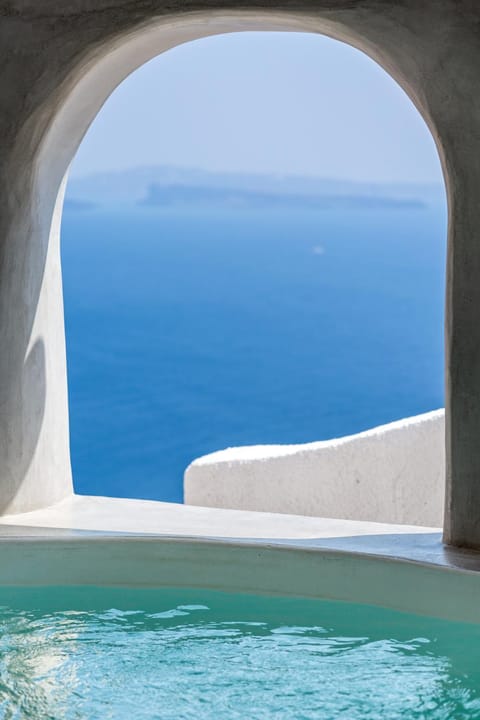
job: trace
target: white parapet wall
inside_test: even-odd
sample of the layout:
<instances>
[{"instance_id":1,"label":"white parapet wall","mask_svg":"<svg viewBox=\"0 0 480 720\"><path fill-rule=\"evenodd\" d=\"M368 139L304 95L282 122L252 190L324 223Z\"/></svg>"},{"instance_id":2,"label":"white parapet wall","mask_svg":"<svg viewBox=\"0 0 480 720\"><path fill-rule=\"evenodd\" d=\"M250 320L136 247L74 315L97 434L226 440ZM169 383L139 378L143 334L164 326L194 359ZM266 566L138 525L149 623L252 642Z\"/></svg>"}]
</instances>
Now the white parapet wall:
<instances>
[{"instance_id":1,"label":"white parapet wall","mask_svg":"<svg viewBox=\"0 0 480 720\"><path fill-rule=\"evenodd\" d=\"M443 522L445 462L444 411L438 410L382 426L354 435L332 440L296 445L269 445L229 448L197 459L186 469L184 481L185 504L193 505L380 522L441 527Z\"/></svg>"}]
</instances>

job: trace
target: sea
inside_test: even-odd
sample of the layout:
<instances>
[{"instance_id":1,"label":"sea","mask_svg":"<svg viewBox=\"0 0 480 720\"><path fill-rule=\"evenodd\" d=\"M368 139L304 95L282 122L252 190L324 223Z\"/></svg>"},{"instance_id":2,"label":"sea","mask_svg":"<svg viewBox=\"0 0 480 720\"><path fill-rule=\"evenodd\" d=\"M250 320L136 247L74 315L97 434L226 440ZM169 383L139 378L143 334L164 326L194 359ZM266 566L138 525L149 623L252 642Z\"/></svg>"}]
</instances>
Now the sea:
<instances>
[{"instance_id":1,"label":"sea","mask_svg":"<svg viewBox=\"0 0 480 720\"><path fill-rule=\"evenodd\" d=\"M77 493L183 502L183 471L195 458L219 449L238 445L300 443L338 437L443 406L443 330L447 211L440 201L417 207L334 209L128 207L124 206L64 210L62 233L62 255L69 389L72 465Z\"/></svg>"}]
</instances>

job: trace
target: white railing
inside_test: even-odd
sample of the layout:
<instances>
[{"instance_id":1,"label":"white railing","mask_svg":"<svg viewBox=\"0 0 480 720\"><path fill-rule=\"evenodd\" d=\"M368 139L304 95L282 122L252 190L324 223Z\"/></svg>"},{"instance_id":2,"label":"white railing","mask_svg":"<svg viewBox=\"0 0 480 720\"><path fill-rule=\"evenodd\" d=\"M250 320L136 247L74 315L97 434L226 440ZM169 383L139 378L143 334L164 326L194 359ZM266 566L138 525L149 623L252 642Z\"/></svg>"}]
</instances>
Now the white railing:
<instances>
[{"instance_id":1,"label":"white railing","mask_svg":"<svg viewBox=\"0 0 480 720\"><path fill-rule=\"evenodd\" d=\"M440 527L443 523L445 458L444 441L444 410L439 410L381 426L358 434L337 439L298 445L273 445L230 448L197 459L185 471L185 504L315 516Z\"/></svg>"}]
</instances>

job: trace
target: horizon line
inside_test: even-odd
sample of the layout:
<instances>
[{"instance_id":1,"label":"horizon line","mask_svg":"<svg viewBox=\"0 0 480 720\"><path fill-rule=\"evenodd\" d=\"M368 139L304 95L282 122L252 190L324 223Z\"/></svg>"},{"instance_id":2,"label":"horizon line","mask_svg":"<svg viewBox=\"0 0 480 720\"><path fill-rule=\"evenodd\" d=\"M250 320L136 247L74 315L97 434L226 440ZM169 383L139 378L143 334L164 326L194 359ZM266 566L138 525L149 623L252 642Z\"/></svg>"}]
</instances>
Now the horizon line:
<instances>
[{"instance_id":1,"label":"horizon line","mask_svg":"<svg viewBox=\"0 0 480 720\"><path fill-rule=\"evenodd\" d=\"M343 177L336 177L306 173L302 174L297 172L283 172L263 170L250 170L220 169L216 170L193 166L165 164L140 164L119 168L107 168L69 175L68 181L79 181L104 175L121 175L136 171L173 170L194 173L200 173L213 176L226 175L247 177L251 176L281 180L286 179L301 179L337 183L350 183L360 185L369 185L382 186L395 185L444 187L443 178L436 180L432 179L428 180L386 179L359 179Z\"/></svg>"}]
</instances>

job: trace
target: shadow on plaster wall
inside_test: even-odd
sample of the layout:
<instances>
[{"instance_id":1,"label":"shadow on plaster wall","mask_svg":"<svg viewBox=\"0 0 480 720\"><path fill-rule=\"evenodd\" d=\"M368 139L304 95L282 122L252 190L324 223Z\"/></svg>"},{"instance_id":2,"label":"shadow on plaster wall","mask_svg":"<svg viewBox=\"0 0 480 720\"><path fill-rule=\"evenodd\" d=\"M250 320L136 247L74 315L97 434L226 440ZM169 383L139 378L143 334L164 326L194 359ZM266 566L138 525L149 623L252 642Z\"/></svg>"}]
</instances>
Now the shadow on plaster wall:
<instances>
[{"instance_id":1,"label":"shadow on plaster wall","mask_svg":"<svg viewBox=\"0 0 480 720\"><path fill-rule=\"evenodd\" d=\"M27 475L37 448L45 413L46 397L46 354L43 339L37 339L30 350L22 367L15 373L6 387L2 405L2 415L10 421L5 433L0 434L0 457L9 459L2 468L2 491L0 495L0 514L5 514L20 490ZM22 412L18 414L18 408L22 408Z\"/></svg>"}]
</instances>

